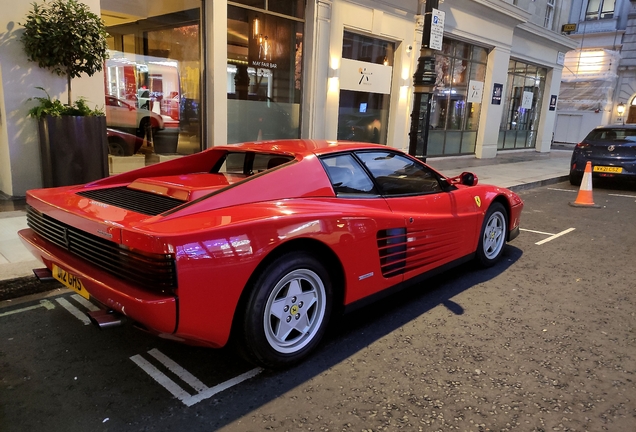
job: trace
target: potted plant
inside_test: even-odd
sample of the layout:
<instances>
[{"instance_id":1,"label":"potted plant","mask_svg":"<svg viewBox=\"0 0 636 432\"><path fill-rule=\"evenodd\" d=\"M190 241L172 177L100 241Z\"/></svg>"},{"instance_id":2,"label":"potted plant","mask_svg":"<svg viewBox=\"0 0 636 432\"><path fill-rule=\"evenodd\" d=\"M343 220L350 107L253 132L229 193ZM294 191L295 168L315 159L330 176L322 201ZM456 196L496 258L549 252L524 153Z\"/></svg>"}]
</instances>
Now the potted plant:
<instances>
[{"instance_id":1,"label":"potted plant","mask_svg":"<svg viewBox=\"0 0 636 432\"><path fill-rule=\"evenodd\" d=\"M105 114L99 109L90 109L82 97L73 103L71 87L71 80L85 72L89 77L102 70L108 56L105 25L99 16L91 12L88 6L75 0L56 0L39 5L33 2L33 8L27 15L21 40L29 61L36 62L39 66L67 79L68 100L66 104L49 96L43 88L46 97L29 98L38 102L28 113L39 121L40 144L42 157L43 183L45 187L60 186L89 182L108 175L108 152Z\"/></svg>"}]
</instances>

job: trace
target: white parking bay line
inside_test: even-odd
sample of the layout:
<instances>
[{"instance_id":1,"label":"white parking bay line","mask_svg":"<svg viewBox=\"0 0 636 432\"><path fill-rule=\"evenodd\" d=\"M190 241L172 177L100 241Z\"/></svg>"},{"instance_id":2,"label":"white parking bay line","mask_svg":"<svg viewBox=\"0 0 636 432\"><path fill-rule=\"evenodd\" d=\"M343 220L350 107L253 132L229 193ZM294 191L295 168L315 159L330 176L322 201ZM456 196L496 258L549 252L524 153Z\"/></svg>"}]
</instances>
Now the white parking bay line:
<instances>
[{"instance_id":1,"label":"white parking bay line","mask_svg":"<svg viewBox=\"0 0 636 432\"><path fill-rule=\"evenodd\" d=\"M87 315L74 306L64 298L57 298L56 301L64 308L74 316L84 323L84 325L90 325L90 320Z\"/></svg>"},{"instance_id":2,"label":"white parking bay line","mask_svg":"<svg viewBox=\"0 0 636 432\"><path fill-rule=\"evenodd\" d=\"M549 190L559 191L568 192L578 192L578 190L571 189L567 189L551 188L546 188Z\"/></svg>"},{"instance_id":3,"label":"white parking bay line","mask_svg":"<svg viewBox=\"0 0 636 432\"><path fill-rule=\"evenodd\" d=\"M187 406L191 406L214 395L255 376L263 370L258 367L229 380L210 388L206 386L202 382L172 360L156 349L147 352L183 381L199 393L192 395L182 388L165 374L140 355L136 355L129 358L158 383L168 390L171 394L182 402Z\"/></svg>"},{"instance_id":4,"label":"white parking bay line","mask_svg":"<svg viewBox=\"0 0 636 432\"><path fill-rule=\"evenodd\" d=\"M45 300L40 300L40 304L23 308L14 310L8 312L0 313L0 317L6 316L31 310L42 307L46 308L48 310L54 309L55 307L53 303L52 304L49 300L43 299Z\"/></svg>"},{"instance_id":5,"label":"white parking bay line","mask_svg":"<svg viewBox=\"0 0 636 432\"><path fill-rule=\"evenodd\" d=\"M129 358L140 367L157 382L169 391L174 396L185 404L187 405L186 401L190 399L191 395L184 390L153 365L139 355L136 355Z\"/></svg>"},{"instance_id":6,"label":"white parking bay line","mask_svg":"<svg viewBox=\"0 0 636 432\"><path fill-rule=\"evenodd\" d=\"M87 300L83 297L77 294L73 294L71 297L83 306L90 311L97 311L101 309L91 302Z\"/></svg>"},{"instance_id":7,"label":"white parking bay line","mask_svg":"<svg viewBox=\"0 0 636 432\"><path fill-rule=\"evenodd\" d=\"M210 389L206 386L199 380L190 373L180 366L175 362L156 349L153 349L147 352L158 360L172 372L189 385L194 389L200 392L209 390Z\"/></svg>"},{"instance_id":8,"label":"white parking bay line","mask_svg":"<svg viewBox=\"0 0 636 432\"><path fill-rule=\"evenodd\" d=\"M533 233L547 235L551 236L555 234L551 233L550 233L538 231L526 229L520 228L520 231L524 231Z\"/></svg>"},{"instance_id":9,"label":"white parking bay line","mask_svg":"<svg viewBox=\"0 0 636 432\"><path fill-rule=\"evenodd\" d=\"M623 197L632 198L636 199L636 196L634 195L617 194L607 194L610 196Z\"/></svg>"},{"instance_id":10,"label":"white parking bay line","mask_svg":"<svg viewBox=\"0 0 636 432\"><path fill-rule=\"evenodd\" d=\"M555 239L559 237L575 230L575 228L570 228L568 229L563 231L559 233L553 235L541 241L534 243L537 245L541 245Z\"/></svg>"}]
</instances>

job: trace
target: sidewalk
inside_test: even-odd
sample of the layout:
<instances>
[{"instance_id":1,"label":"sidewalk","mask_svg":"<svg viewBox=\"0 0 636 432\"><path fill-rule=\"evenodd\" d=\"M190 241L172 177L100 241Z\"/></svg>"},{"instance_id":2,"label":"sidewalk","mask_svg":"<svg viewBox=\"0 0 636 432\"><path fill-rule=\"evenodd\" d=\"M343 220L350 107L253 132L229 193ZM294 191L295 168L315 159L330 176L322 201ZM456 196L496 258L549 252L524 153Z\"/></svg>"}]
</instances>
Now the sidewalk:
<instances>
[{"instance_id":1,"label":"sidewalk","mask_svg":"<svg viewBox=\"0 0 636 432\"><path fill-rule=\"evenodd\" d=\"M464 171L470 171L477 175L480 183L491 184L517 190L527 189L567 180L572 150L566 147L559 147L548 153L539 153L531 150L500 152L495 159L477 159L473 156L465 156L441 158L428 158L427 163L447 176L452 177ZM34 275L31 269L44 267L22 245L16 231L27 227L23 202L9 202L0 200L0 281Z\"/></svg>"}]
</instances>

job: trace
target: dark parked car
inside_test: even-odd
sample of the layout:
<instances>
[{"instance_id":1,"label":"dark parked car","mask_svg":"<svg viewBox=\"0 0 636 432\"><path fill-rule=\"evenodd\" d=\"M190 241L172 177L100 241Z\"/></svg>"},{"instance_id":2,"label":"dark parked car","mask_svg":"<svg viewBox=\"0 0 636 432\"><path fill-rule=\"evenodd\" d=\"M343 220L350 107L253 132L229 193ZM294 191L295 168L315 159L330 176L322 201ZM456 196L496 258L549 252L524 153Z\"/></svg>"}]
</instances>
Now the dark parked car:
<instances>
[{"instance_id":1,"label":"dark parked car","mask_svg":"<svg viewBox=\"0 0 636 432\"><path fill-rule=\"evenodd\" d=\"M115 129L107 128L107 137L109 148L109 154L115 156L130 156L135 154L143 146L143 138L140 138L135 135L120 131Z\"/></svg>"},{"instance_id":2,"label":"dark parked car","mask_svg":"<svg viewBox=\"0 0 636 432\"><path fill-rule=\"evenodd\" d=\"M614 126L601 126L594 129L576 146L572 154L569 177L571 185L580 185L587 161L591 161L592 165L593 177L611 177L636 179L636 125L618 125Z\"/></svg>"}]
</instances>

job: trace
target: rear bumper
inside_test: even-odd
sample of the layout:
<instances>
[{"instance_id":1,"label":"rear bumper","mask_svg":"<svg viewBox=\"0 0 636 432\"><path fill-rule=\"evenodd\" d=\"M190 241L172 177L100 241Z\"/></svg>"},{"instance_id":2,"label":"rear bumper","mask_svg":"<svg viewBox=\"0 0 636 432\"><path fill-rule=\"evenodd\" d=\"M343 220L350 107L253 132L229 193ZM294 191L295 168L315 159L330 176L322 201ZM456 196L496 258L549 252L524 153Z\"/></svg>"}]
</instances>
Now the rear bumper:
<instances>
[{"instance_id":1,"label":"rear bumper","mask_svg":"<svg viewBox=\"0 0 636 432\"><path fill-rule=\"evenodd\" d=\"M79 278L91 297L108 308L116 311L142 324L150 330L158 333L173 334L177 327L177 297L163 294L155 294L136 287L79 259L66 251L42 239L30 229L25 229L18 232L23 243L32 254L43 262L45 266L51 270L54 264Z\"/></svg>"},{"instance_id":2,"label":"rear bumper","mask_svg":"<svg viewBox=\"0 0 636 432\"><path fill-rule=\"evenodd\" d=\"M622 167L622 172L620 173L599 172L593 171L592 174L593 177L632 177L636 176L636 160L628 159L629 160L609 159L588 159L580 155L573 155L570 167L570 175L579 176L583 176L586 166L588 160L592 162L592 167L598 166L611 167Z\"/></svg>"}]
</instances>

